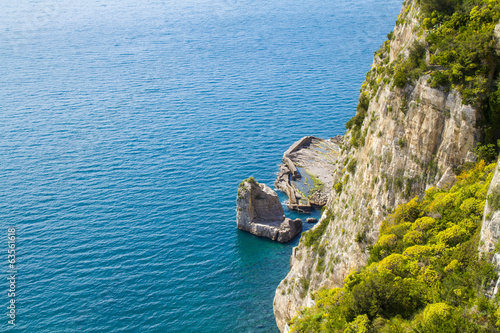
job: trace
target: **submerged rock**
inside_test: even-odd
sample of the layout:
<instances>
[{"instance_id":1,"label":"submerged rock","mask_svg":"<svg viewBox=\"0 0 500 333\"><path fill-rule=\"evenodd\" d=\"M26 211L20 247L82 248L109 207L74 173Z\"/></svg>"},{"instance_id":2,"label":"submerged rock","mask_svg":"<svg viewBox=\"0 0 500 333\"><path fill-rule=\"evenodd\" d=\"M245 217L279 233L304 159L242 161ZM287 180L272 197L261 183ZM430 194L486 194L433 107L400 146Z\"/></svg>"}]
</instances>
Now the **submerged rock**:
<instances>
[{"instance_id":1,"label":"submerged rock","mask_svg":"<svg viewBox=\"0 0 500 333\"><path fill-rule=\"evenodd\" d=\"M252 176L244 181L239 185L237 199L237 225L238 229L246 231L258 236L265 237L283 243L288 242L302 230L302 221L299 219L293 220L285 218L283 208L275 191L263 184L259 184Z\"/></svg>"},{"instance_id":2,"label":"submerged rock","mask_svg":"<svg viewBox=\"0 0 500 333\"><path fill-rule=\"evenodd\" d=\"M319 221L315 218L307 218L306 221L308 223L315 223Z\"/></svg>"}]
</instances>

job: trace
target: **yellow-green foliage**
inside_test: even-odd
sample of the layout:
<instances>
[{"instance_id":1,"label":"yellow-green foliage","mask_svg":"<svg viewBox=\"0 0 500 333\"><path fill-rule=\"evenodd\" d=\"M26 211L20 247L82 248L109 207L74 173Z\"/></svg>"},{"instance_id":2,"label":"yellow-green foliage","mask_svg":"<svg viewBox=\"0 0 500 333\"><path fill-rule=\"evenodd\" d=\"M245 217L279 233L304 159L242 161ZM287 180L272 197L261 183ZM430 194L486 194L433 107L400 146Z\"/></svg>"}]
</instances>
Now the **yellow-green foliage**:
<instances>
[{"instance_id":1,"label":"yellow-green foliage","mask_svg":"<svg viewBox=\"0 0 500 333\"><path fill-rule=\"evenodd\" d=\"M355 320L348 324L345 330L344 329L344 333L370 333L370 321L367 315L358 315Z\"/></svg>"},{"instance_id":2,"label":"yellow-green foliage","mask_svg":"<svg viewBox=\"0 0 500 333\"><path fill-rule=\"evenodd\" d=\"M380 237L377 243L380 246L390 248L397 244L397 236L393 234L387 234L389 235L384 235Z\"/></svg>"},{"instance_id":3,"label":"yellow-green foliage","mask_svg":"<svg viewBox=\"0 0 500 333\"><path fill-rule=\"evenodd\" d=\"M407 248L403 253L403 255L411 259L420 259L426 257L427 257L433 254L433 247L424 245L417 245Z\"/></svg>"},{"instance_id":4,"label":"yellow-green foliage","mask_svg":"<svg viewBox=\"0 0 500 333\"><path fill-rule=\"evenodd\" d=\"M416 220L412 226L412 230L417 230L423 232L424 232L435 227L436 225L436 221L435 219L431 217L426 216Z\"/></svg>"},{"instance_id":5,"label":"yellow-green foliage","mask_svg":"<svg viewBox=\"0 0 500 333\"><path fill-rule=\"evenodd\" d=\"M321 220L315 227L307 231L302 233L301 239L300 241L307 247L312 247L316 251L319 245L319 242L329 224L334 218L333 214L327 210L326 217Z\"/></svg>"},{"instance_id":6,"label":"yellow-green foliage","mask_svg":"<svg viewBox=\"0 0 500 333\"><path fill-rule=\"evenodd\" d=\"M444 270L446 273L450 273L456 270L457 269L459 269L459 265L458 260L454 259L444 268Z\"/></svg>"},{"instance_id":7,"label":"yellow-green foliage","mask_svg":"<svg viewBox=\"0 0 500 333\"><path fill-rule=\"evenodd\" d=\"M343 288L323 290L315 294L316 305L305 310L292 321L293 332L415 332L491 332L496 330L496 322L500 323L500 311L482 297L485 287L496 277L492 265L477 255L478 237L487 190L495 168L494 164L487 166L482 160L472 169L458 176L456 185L446 191L431 187L421 198L416 197L406 204L401 205L383 222L378 241L371 249L369 264L360 270L352 272L345 278Z\"/></svg>"}]
</instances>

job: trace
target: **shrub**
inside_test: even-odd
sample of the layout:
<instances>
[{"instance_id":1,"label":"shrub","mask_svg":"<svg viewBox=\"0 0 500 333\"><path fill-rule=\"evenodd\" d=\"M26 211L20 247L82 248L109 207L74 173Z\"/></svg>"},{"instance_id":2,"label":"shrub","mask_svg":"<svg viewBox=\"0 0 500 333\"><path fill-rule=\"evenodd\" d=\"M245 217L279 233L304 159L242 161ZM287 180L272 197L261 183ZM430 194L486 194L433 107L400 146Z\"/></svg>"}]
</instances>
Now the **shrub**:
<instances>
[{"instance_id":1,"label":"shrub","mask_svg":"<svg viewBox=\"0 0 500 333\"><path fill-rule=\"evenodd\" d=\"M341 181L336 183L335 182L334 186L333 186L337 194L340 194L342 192L343 184Z\"/></svg>"},{"instance_id":2,"label":"shrub","mask_svg":"<svg viewBox=\"0 0 500 333\"><path fill-rule=\"evenodd\" d=\"M481 326L474 323L464 317L461 310L445 303L435 303L427 306L423 312L423 314L415 319L413 323L416 332L428 333L449 332L471 332L482 332Z\"/></svg>"},{"instance_id":3,"label":"shrub","mask_svg":"<svg viewBox=\"0 0 500 333\"><path fill-rule=\"evenodd\" d=\"M344 329L344 333L369 333L371 332L370 327L370 320L369 320L367 315L365 314L366 315L361 315L357 316L355 320L348 324L345 330Z\"/></svg>"},{"instance_id":4,"label":"shrub","mask_svg":"<svg viewBox=\"0 0 500 333\"><path fill-rule=\"evenodd\" d=\"M307 294L310 282L309 279L305 278L306 277L302 277L299 279L300 293L301 297L304 298Z\"/></svg>"},{"instance_id":5,"label":"shrub","mask_svg":"<svg viewBox=\"0 0 500 333\"><path fill-rule=\"evenodd\" d=\"M322 219L318 224L311 229L306 232L302 233L301 241L303 241L304 245L308 247L312 247L315 249L318 247L320 238L324 233L330 222L333 218L327 214L327 217Z\"/></svg>"},{"instance_id":6,"label":"shrub","mask_svg":"<svg viewBox=\"0 0 500 333\"><path fill-rule=\"evenodd\" d=\"M364 229L360 231L359 230L355 237L355 241L360 244L361 244L367 241L367 233L366 229Z\"/></svg>"},{"instance_id":7,"label":"shrub","mask_svg":"<svg viewBox=\"0 0 500 333\"><path fill-rule=\"evenodd\" d=\"M352 130L352 134L351 143L354 147L358 147L362 141L364 144L364 138L361 137L361 128L365 118L366 118L369 106L370 100L366 94L362 93L359 98L358 103L356 115L347 122L345 126L347 130Z\"/></svg>"},{"instance_id":8,"label":"shrub","mask_svg":"<svg viewBox=\"0 0 500 333\"><path fill-rule=\"evenodd\" d=\"M352 174L354 174L356 170L357 162L355 159L352 159L347 166L347 171L351 173Z\"/></svg>"},{"instance_id":9,"label":"shrub","mask_svg":"<svg viewBox=\"0 0 500 333\"><path fill-rule=\"evenodd\" d=\"M479 240L478 233L482 217L476 208L484 204L491 179L491 172L496 168L494 164L488 166L481 160L475 167L457 177L457 183L448 190L430 188L420 200L417 196L409 202L399 206L382 224L378 241L370 251L370 257L368 265L350 274L344 281L343 287L332 290L324 290L317 294L322 300L292 321L292 328L297 332L344 332L348 330L369 328L381 332L426 332L432 333L445 332L479 332L479 328L485 332L496 332L495 322L500 322L500 311L483 300L483 287L496 280L495 268L483 258L479 258L477 248Z\"/></svg>"},{"instance_id":10,"label":"shrub","mask_svg":"<svg viewBox=\"0 0 500 333\"><path fill-rule=\"evenodd\" d=\"M426 71L427 65L425 61L426 49L422 43L418 42L414 42L410 48L408 58L403 62L396 66L395 73L393 77L393 85L399 88L404 88L407 84L420 77L422 73Z\"/></svg>"},{"instance_id":11,"label":"shrub","mask_svg":"<svg viewBox=\"0 0 500 333\"><path fill-rule=\"evenodd\" d=\"M496 186L498 187L493 188L491 193L488 197L488 201L489 205L492 210L500 210L500 186Z\"/></svg>"},{"instance_id":12,"label":"shrub","mask_svg":"<svg viewBox=\"0 0 500 333\"><path fill-rule=\"evenodd\" d=\"M418 230L424 232L436 227L436 221L435 219L431 217L426 216L416 220L414 224L412 226L412 230Z\"/></svg>"},{"instance_id":13,"label":"shrub","mask_svg":"<svg viewBox=\"0 0 500 333\"><path fill-rule=\"evenodd\" d=\"M407 144L406 140L403 136L403 138L400 138L398 141L398 146L401 148L405 148Z\"/></svg>"},{"instance_id":14,"label":"shrub","mask_svg":"<svg viewBox=\"0 0 500 333\"><path fill-rule=\"evenodd\" d=\"M490 163L495 162L498 156L498 149L500 146L500 139L497 145L491 144L483 144L485 145L478 144L478 145L475 149L475 153L478 160L483 160L487 163Z\"/></svg>"},{"instance_id":15,"label":"shrub","mask_svg":"<svg viewBox=\"0 0 500 333\"><path fill-rule=\"evenodd\" d=\"M380 237L377 243L377 245L388 248L391 248L395 246L397 242L398 238L396 235L392 234L388 234Z\"/></svg>"}]
</instances>

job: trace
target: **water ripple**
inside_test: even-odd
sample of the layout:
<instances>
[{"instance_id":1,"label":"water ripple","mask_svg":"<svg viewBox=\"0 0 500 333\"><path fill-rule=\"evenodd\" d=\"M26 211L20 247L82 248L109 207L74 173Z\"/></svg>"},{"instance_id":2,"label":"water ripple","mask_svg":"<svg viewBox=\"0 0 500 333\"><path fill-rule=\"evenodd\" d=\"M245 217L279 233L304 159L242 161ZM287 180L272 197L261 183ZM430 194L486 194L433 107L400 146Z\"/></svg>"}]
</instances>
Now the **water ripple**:
<instances>
[{"instance_id":1,"label":"water ripple","mask_svg":"<svg viewBox=\"0 0 500 333\"><path fill-rule=\"evenodd\" d=\"M343 133L346 120L353 116L360 86L374 54L392 27L402 1L391 0L319 1L224 1L192 0L180 1L138 0L69 2L22 0L1 5L0 81L0 182L2 229L15 224L18 230L18 331L35 332L277 332L271 307L275 288L287 272L291 250L298 240L284 246L235 229L235 192L240 181L251 175L271 186L283 153L294 141L305 135L328 137ZM0 333L8 330L6 320L0 323ZM306 217L285 209L289 217ZM5 293L0 296L3 305L8 301Z\"/></svg>"}]
</instances>

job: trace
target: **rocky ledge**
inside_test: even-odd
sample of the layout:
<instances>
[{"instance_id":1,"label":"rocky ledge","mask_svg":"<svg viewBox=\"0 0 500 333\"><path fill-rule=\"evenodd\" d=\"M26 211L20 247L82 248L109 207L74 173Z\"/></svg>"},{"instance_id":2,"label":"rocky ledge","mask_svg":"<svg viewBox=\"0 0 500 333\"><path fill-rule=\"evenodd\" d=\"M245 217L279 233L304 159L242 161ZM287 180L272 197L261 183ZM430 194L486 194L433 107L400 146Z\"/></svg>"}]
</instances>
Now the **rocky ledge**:
<instances>
[{"instance_id":1,"label":"rocky ledge","mask_svg":"<svg viewBox=\"0 0 500 333\"><path fill-rule=\"evenodd\" d=\"M289 198L288 205L291 209L306 212L315 207L321 207L325 205L327 201L329 193L333 185L333 181L332 176L335 170L335 164L339 155L339 146L342 142L343 138L340 136L326 140L311 136L307 136L294 143L283 155L283 165L280 166L280 171L275 182L275 187L287 194Z\"/></svg>"},{"instance_id":2,"label":"rocky ledge","mask_svg":"<svg viewBox=\"0 0 500 333\"><path fill-rule=\"evenodd\" d=\"M263 184L259 184L252 176L242 182L238 187L237 202L237 225L238 229L246 231L258 236L265 237L280 242L284 243L289 241L302 231L302 221L299 219L293 220L285 218L283 208L275 191Z\"/></svg>"}]
</instances>

